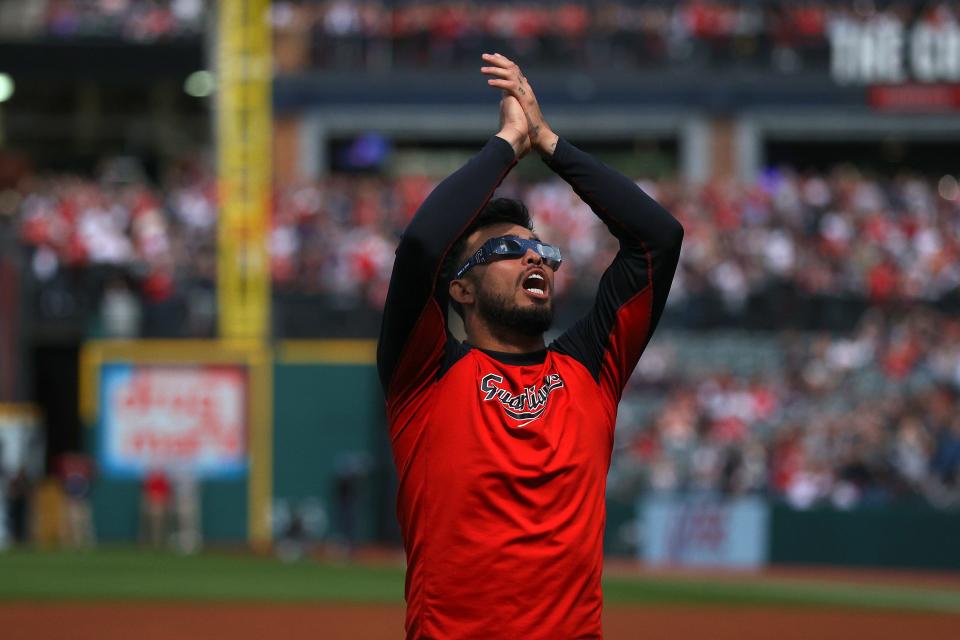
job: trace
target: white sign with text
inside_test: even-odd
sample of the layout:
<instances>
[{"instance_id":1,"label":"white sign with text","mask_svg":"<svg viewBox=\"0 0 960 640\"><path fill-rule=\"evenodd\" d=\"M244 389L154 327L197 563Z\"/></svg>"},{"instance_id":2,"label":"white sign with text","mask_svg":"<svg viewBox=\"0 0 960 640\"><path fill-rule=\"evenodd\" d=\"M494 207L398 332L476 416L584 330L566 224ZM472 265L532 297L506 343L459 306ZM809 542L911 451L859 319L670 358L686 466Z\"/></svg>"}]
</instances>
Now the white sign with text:
<instances>
[{"instance_id":1,"label":"white sign with text","mask_svg":"<svg viewBox=\"0 0 960 640\"><path fill-rule=\"evenodd\" d=\"M241 473L247 465L247 373L243 366L143 366L108 364L103 367L101 380L102 408L100 451L101 465L109 476L140 476L153 467L186 469L203 478Z\"/></svg>"}]
</instances>

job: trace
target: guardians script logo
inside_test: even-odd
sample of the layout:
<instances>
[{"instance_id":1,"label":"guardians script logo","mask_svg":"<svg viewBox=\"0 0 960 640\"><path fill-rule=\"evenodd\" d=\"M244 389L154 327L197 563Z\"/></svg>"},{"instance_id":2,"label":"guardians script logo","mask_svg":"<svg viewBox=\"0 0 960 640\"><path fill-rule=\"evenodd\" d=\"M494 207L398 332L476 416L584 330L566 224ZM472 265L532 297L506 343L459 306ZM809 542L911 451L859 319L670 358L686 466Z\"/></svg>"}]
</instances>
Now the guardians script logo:
<instances>
[{"instance_id":1,"label":"guardians script logo","mask_svg":"<svg viewBox=\"0 0 960 640\"><path fill-rule=\"evenodd\" d=\"M484 393L483 401L498 400L504 410L509 417L522 422L520 426L524 426L540 417L546 409L550 394L556 389L565 386L559 374L550 374L544 377L543 383L539 388L535 385L526 387L521 393L515 395L508 389L502 387L503 377L495 374L486 374L480 382L480 390Z\"/></svg>"}]
</instances>

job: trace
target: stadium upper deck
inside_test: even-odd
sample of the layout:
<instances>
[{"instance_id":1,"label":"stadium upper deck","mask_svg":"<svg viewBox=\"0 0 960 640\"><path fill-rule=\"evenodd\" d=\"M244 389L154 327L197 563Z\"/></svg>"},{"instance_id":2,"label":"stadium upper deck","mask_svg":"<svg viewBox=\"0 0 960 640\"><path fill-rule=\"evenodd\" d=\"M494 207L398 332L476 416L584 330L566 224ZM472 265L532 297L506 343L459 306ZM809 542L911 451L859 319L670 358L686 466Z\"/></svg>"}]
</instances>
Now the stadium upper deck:
<instances>
[{"instance_id":1,"label":"stadium upper deck","mask_svg":"<svg viewBox=\"0 0 960 640\"><path fill-rule=\"evenodd\" d=\"M882 157L884 140L909 146L924 140L950 145L960 138L960 30L955 4L933 0L825 1L748 0L672 2L625 0L600 4L576 1L507 2L276 0L270 13L274 28L274 110L278 124L278 179L315 178L327 172L331 141L373 130L410 140L477 142L488 129L489 92L471 74L480 51L491 47L513 55L535 75L538 94L559 130L578 133L578 141L607 141L632 145L638 140L669 140L676 145L677 171L693 181L723 172L753 180L783 142L790 154L801 143L811 161L836 157L838 143L866 141L858 160ZM53 166L90 163L92 148L111 153L126 149L156 163L193 144L211 145L208 102L184 94L184 80L193 72L208 66L207 51L213 36L212 4L191 0L148 2L138 0L0 0L0 59L16 84L16 95L2 107L7 144ZM914 153L908 147L898 160L924 170L922 163L946 150L932 147Z\"/></svg>"}]
</instances>

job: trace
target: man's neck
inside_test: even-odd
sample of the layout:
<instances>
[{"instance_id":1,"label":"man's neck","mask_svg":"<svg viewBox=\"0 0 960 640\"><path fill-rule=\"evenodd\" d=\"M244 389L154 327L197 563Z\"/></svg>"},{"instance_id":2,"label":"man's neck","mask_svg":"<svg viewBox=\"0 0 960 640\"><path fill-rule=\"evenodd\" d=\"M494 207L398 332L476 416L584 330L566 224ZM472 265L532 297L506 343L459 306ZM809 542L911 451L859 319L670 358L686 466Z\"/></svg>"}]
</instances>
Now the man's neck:
<instances>
[{"instance_id":1,"label":"man's neck","mask_svg":"<svg viewBox=\"0 0 960 640\"><path fill-rule=\"evenodd\" d=\"M544 340L542 335L530 336L507 330L494 331L484 325L470 327L467 331L467 341L471 345L481 349L506 353L529 353L539 351L545 348Z\"/></svg>"}]
</instances>

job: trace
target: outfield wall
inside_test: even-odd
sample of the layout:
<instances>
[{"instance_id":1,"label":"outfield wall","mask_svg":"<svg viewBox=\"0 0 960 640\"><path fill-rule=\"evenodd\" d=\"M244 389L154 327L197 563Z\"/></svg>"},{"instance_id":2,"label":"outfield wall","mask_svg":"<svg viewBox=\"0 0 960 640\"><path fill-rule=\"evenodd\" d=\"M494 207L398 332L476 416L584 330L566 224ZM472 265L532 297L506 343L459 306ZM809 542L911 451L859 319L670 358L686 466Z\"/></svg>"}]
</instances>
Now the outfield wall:
<instances>
[{"instance_id":1,"label":"outfield wall","mask_svg":"<svg viewBox=\"0 0 960 640\"><path fill-rule=\"evenodd\" d=\"M799 565L941 569L960 569L960 513L919 504L837 510L832 508L798 510L781 503L772 503L757 497L724 498L696 496L644 497L637 502L638 557L649 565L709 568L755 569L768 565Z\"/></svg>"},{"instance_id":2,"label":"outfield wall","mask_svg":"<svg viewBox=\"0 0 960 640\"><path fill-rule=\"evenodd\" d=\"M274 370L274 452L273 497L294 507L312 499L319 499L327 513L326 533L335 538L347 537L347 528L353 528L353 535L359 542L372 542L380 537L385 525L382 504L383 494L390 492L390 481L383 476L391 469L390 460L383 455L386 438L384 407L377 374L370 362L374 355L372 343L340 341L327 343L289 342L281 344Z\"/></svg>"},{"instance_id":3,"label":"outfield wall","mask_svg":"<svg viewBox=\"0 0 960 640\"><path fill-rule=\"evenodd\" d=\"M98 540L109 542L137 541L140 530L143 477L151 465L114 452L110 439L126 437L138 427L128 427L116 414L122 411L109 397L112 373L129 377L132 371L185 371L232 367L246 376L245 419L246 444L241 462L219 461L227 470L189 460L198 475L202 533L205 541L266 543L282 533L285 525L273 516L307 508L313 509L315 535L369 542L389 534L391 527L385 520L384 495L390 493L389 459L383 459L385 434L382 399L373 362L375 345L370 341L284 342L270 349L261 346L193 341L90 342L84 349L81 368L81 411L87 426L86 450L98 460L98 474L91 497ZM168 410L159 413L166 422L183 417ZM142 412L144 423L159 410L155 407ZM145 430L165 435L161 426Z\"/></svg>"},{"instance_id":4,"label":"outfield wall","mask_svg":"<svg viewBox=\"0 0 960 640\"><path fill-rule=\"evenodd\" d=\"M312 513L315 537L361 543L399 544L393 504L396 490L380 388L374 365L375 345L372 341L284 341L272 348L231 346L218 343L95 343L85 348L81 380L83 413L90 427L87 449L98 457L101 469L92 495L98 539L120 543L138 539L142 476L111 473L114 464L105 458L102 439L111 418L102 411L105 374L117 365L188 366L218 370L231 366L246 372L248 385L245 459L232 473L215 474L200 481L202 534L206 541L266 544L285 533L281 515L303 508ZM610 499L605 540L607 552L622 555L634 549L646 563L706 567L756 568L769 564L872 566L960 569L960 513L918 505L847 510L817 509L799 511L755 498L641 497L634 505Z\"/></svg>"},{"instance_id":5,"label":"outfield wall","mask_svg":"<svg viewBox=\"0 0 960 640\"><path fill-rule=\"evenodd\" d=\"M795 510L783 505L776 505L771 512L770 561L775 564L870 566L935 569L960 569L960 512L953 510L938 510L925 505L882 507L864 507L847 511L824 508L802 511Z\"/></svg>"}]
</instances>

